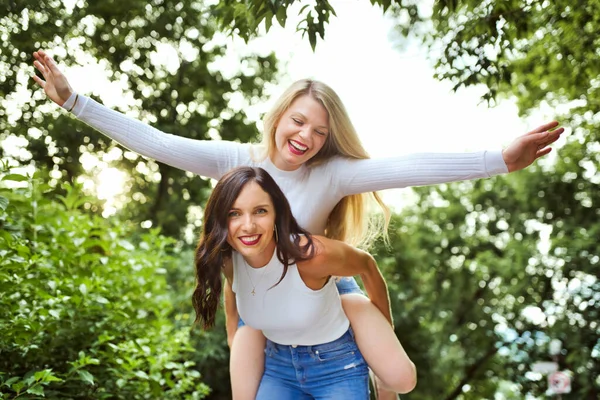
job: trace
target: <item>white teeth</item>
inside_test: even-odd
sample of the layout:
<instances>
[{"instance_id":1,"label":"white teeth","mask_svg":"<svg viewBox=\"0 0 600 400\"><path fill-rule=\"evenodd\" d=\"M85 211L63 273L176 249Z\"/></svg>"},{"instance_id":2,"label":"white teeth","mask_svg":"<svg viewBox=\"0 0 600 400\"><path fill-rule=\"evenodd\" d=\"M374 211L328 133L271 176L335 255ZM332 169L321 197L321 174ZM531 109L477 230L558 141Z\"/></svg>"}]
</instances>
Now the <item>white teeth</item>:
<instances>
[{"instance_id":1,"label":"white teeth","mask_svg":"<svg viewBox=\"0 0 600 400\"><path fill-rule=\"evenodd\" d=\"M259 235L256 235L252 236L247 236L239 239L242 240L244 242L250 242L254 241L258 239Z\"/></svg>"},{"instance_id":2,"label":"white teeth","mask_svg":"<svg viewBox=\"0 0 600 400\"><path fill-rule=\"evenodd\" d=\"M290 144L295 148L301 151L305 151L309 148L307 146L303 146L300 144L292 140L289 140Z\"/></svg>"}]
</instances>

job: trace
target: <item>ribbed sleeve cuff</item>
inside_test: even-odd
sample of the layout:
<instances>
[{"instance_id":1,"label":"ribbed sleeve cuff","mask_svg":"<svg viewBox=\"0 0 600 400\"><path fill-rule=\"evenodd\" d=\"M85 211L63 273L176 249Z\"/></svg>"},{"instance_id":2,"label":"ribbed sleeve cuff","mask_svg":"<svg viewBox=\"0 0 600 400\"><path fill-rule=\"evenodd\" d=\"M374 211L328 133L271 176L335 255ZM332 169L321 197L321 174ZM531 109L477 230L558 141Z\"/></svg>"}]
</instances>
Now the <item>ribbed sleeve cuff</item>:
<instances>
[{"instance_id":1,"label":"ribbed sleeve cuff","mask_svg":"<svg viewBox=\"0 0 600 400\"><path fill-rule=\"evenodd\" d=\"M64 103L61 107L67 110L71 109L75 100L77 93L75 92L74 91L71 95Z\"/></svg>"},{"instance_id":2,"label":"ribbed sleeve cuff","mask_svg":"<svg viewBox=\"0 0 600 400\"><path fill-rule=\"evenodd\" d=\"M486 173L491 177L496 175L508 173L508 168L505 163L502 154L502 150L497 151L485 151L484 158Z\"/></svg>"},{"instance_id":3,"label":"ribbed sleeve cuff","mask_svg":"<svg viewBox=\"0 0 600 400\"><path fill-rule=\"evenodd\" d=\"M76 92L73 92L69 98L65 102L61 107L66 110L70 110L72 108L76 98L77 98L77 103L76 103L74 108L70 111L77 117L79 117L84 108L87 103L88 99L87 97L79 94L78 98Z\"/></svg>"}]
</instances>

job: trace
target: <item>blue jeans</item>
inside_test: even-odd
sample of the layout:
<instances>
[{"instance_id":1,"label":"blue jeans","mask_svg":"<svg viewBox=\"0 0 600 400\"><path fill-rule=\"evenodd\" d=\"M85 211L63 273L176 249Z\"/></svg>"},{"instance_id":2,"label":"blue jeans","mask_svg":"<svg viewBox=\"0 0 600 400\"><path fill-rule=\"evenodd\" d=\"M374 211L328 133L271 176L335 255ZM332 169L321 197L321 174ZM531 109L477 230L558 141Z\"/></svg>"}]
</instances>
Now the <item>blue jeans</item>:
<instances>
[{"instance_id":1,"label":"blue jeans","mask_svg":"<svg viewBox=\"0 0 600 400\"><path fill-rule=\"evenodd\" d=\"M310 346L295 346L281 345L267 340L265 363L265 370L257 394L256 400L294 400L303 399L310 400L314 399L341 400L369 400L368 369L367 365L355 342L351 327L346 333L336 340L328 343Z\"/></svg>"},{"instance_id":2,"label":"blue jeans","mask_svg":"<svg viewBox=\"0 0 600 400\"><path fill-rule=\"evenodd\" d=\"M356 281L354 277L336 277L336 286L340 295L352 293L364 294L360 288Z\"/></svg>"}]
</instances>

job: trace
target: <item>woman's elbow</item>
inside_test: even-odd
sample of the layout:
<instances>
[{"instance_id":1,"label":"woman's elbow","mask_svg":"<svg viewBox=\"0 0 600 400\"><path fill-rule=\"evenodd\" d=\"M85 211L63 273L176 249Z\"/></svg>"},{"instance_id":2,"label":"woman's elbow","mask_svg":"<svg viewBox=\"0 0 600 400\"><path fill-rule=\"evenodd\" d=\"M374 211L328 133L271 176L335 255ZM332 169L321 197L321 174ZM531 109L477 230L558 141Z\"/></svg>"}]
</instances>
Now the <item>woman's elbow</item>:
<instances>
[{"instance_id":1,"label":"woman's elbow","mask_svg":"<svg viewBox=\"0 0 600 400\"><path fill-rule=\"evenodd\" d=\"M402 394L406 394L412 391L416 387L417 381L417 373L415 364L411 360L409 370L406 375L399 389L398 393Z\"/></svg>"}]
</instances>

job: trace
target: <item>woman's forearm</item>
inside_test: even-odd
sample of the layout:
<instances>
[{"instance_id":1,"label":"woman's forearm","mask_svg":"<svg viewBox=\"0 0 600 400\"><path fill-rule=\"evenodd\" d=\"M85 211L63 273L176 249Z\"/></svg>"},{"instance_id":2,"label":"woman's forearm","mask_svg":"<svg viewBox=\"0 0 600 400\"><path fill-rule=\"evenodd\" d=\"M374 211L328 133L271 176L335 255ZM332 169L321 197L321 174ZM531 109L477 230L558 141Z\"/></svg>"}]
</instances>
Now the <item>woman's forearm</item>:
<instances>
[{"instance_id":1,"label":"woman's forearm","mask_svg":"<svg viewBox=\"0 0 600 400\"><path fill-rule=\"evenodd\" d=\"M367 261L368 267L365 272L361 274L361 278L368 296L373 304L381 311L384 316L390 323L393 327L393 323L390 303L388 291L386 283L373 257L369 255Z\"/></svg>"},{"instance_id":2,"label":"woman's forearm","mask_svg":"<svg viewBox=\"0 0 600 400\"><path fill-rule=\"evenodd\" d=\"M164 132L136 119L109 108L87 97L80 94L75 105L72 110L73 114L82 121L132 151L141 155L183 170L192 172L202 176L218 179L220 175L238 164L240 159L244 154L243 145L239 143L215 140L196 140ZM72 99L75 94L64 105L69 106L73 103Z\"/></svg>"},{"instance_id":3,"label":"woman's forearm","mask_svg":"<svg viewBox=\"0 0 600 400\"><path fill-rule=\"evenodd\" d=\"M508 168L503 160L501 150L495 151L484 151L468 153L418 153L393 157L358 160L350 159L337 159L333 165L335 169L335 182L343 196L354 194L387 189L422 186L466 180L485 178L508 172Z\"/></svg>"}]
</instances>

